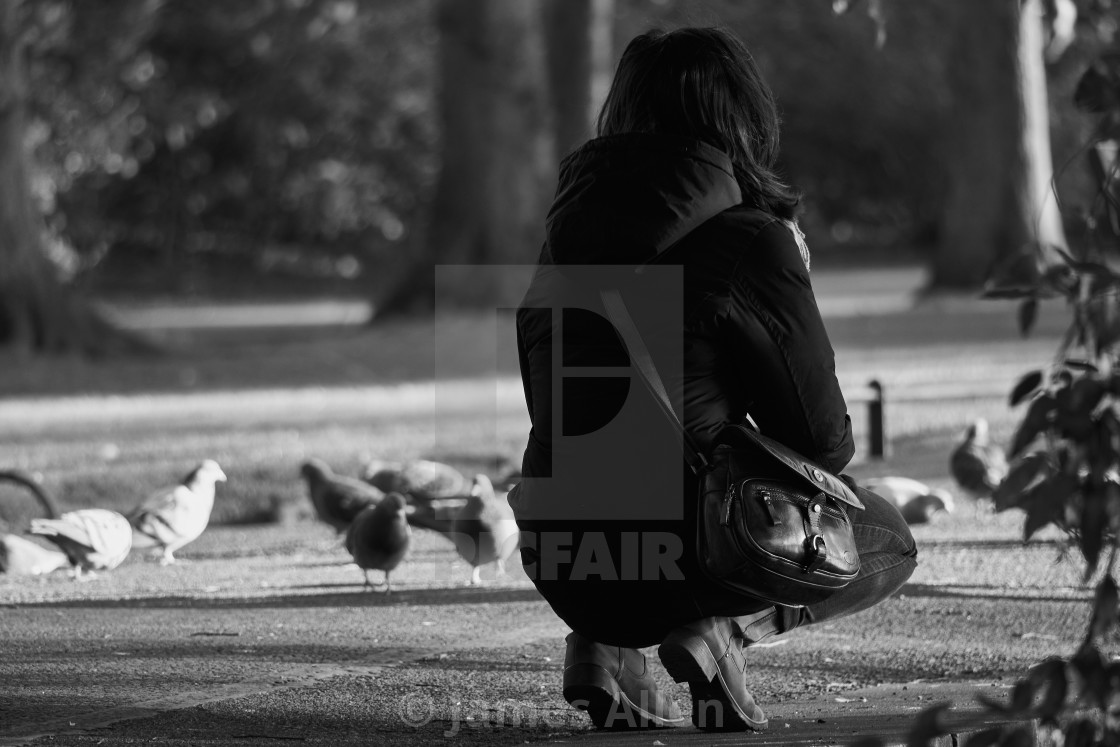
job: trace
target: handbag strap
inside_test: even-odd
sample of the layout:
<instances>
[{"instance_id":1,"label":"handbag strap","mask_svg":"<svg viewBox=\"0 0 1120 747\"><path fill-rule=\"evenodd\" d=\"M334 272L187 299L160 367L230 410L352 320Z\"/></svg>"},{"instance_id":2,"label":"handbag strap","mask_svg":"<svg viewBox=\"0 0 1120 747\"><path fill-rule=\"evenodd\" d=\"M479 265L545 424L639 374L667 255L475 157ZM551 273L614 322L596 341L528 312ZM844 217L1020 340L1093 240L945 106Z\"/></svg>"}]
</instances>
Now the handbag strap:
<instances>
[{"instance_id":1,"label":"handbag strap","mask_svg":"<svg viewBox=\"0 0 1120 747\"><path fill-rule=\"evenodd\" d=\"M654 365L652 358L631 317L619 291L615 289L609 289L599 292L608 316L628 353L642 381L653 396L659 407L676 430L684 448L685 460L694 473L699 473L708 467L708 461L687 431L673 407L665 386Z\"/></svg>"}]
</instances>

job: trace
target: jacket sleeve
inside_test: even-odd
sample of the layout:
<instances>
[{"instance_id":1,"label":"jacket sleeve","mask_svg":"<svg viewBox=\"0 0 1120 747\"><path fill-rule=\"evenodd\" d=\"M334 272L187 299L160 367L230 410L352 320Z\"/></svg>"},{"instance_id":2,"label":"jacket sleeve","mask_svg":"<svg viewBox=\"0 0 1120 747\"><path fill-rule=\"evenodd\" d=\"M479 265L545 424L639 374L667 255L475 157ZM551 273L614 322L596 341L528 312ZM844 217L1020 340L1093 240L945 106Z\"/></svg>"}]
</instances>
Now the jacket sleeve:
<instances>
[{"instance_id":1,"label":"jacket sleeve","mask_svg":"<svg viewBox=\"0 0 1120 747\"><path fill-rule=\"evenodd\" d=\"M729 331L735 374L742 386L750 386L747 408L765 433L839 474L855 454L851 423L835 371L835 356L815 299L807 268L793 234L782 221L774 220L760 230L744 253L733 274Z\"/></svg>"}]
</instances>

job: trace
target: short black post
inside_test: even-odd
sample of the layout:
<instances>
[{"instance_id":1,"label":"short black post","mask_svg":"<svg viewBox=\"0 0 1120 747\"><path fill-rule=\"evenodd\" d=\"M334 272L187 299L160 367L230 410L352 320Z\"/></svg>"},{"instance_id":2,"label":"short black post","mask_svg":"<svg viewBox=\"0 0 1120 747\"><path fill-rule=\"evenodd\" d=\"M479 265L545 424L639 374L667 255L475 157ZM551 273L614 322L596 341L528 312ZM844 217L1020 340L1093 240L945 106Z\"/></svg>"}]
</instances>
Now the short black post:
<instances>
[{"instance_id":1,"label":"short black post","mask_svg":"<svg viewBox=\"0 0 1120 747\"><path fill-rule=\"evenodd\" d=\"M868 414L870 441L870 458L881 459L886 456L886 445L884 415L884 403L883 388L879 380L871 380L868 385L872 395L868 402Z\"/></svg>"}]
</instances>

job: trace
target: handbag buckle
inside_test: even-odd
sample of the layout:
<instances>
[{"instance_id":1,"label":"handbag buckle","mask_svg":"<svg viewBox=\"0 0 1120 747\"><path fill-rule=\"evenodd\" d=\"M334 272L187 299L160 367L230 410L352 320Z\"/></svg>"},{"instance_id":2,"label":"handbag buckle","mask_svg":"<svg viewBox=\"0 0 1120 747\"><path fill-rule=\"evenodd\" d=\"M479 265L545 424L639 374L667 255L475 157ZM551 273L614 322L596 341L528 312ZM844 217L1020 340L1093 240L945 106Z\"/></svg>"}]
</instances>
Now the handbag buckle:
<instances>
[{"instance_id":1,"label":"handbag buckle","mask_svg":"<svg viewBox=\"0 0 1120 747\"><path fill-rule=\"evenodd\" d=\"M827 559L827 549L824 536L820 534L813 534L807 540L808 547L806 564L804 570L805 573L812 573L821 568Z\"/></svg>"}]
</instances>

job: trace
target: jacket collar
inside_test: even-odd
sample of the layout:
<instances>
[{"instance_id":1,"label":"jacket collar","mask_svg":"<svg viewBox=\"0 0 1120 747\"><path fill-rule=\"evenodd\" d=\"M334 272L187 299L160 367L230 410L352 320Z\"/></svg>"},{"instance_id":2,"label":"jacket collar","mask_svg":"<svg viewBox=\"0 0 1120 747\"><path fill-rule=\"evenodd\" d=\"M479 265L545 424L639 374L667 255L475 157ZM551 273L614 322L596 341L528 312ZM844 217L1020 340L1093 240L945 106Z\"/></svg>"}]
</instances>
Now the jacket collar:
<instances>
[{"instance_id":1,"label":"jacket collar","mask_svg":"<svg viewBox=\"0 0 1120 747\"><path fill-rule=\"evenodd\" d=\"M639 264L649 262L704 222L743 200L729 157L720 150L696 140L671 135L636 133L593 139L564 159L561 165L558 192L547 219L547 239L541 263L558 264Z\"/></svg>"}]
</instances>

